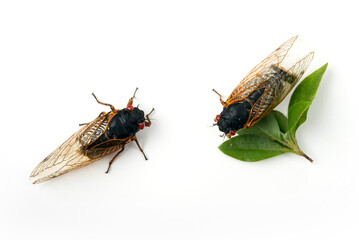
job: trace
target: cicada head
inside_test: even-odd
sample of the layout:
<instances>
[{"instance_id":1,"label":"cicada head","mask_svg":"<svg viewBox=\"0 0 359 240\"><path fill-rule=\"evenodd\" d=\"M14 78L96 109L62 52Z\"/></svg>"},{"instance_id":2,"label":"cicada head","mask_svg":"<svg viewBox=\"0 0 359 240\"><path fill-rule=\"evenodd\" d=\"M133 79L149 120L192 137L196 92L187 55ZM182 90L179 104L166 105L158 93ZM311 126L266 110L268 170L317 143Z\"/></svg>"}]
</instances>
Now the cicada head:
<instances>
[{"instance_id":1,"label":"cicada head","mask_svg":"<svg viewBox=\"0 0 359 240\"><path fill-rule=\"evenodd\" d=\"M229 137L233 136L239 129L242 129L247 122L249 115L251 107L250 103L246 102L237 102L232 104L231 104L224 108L220 115L217 115L215 119L219 128L219 130Z\"/></svg>"},{"instance_id":2,"label":"cicada head","mask_svg":"<svg viewBox=\"0 0 359 240\"><path fill-rule=\"evenodd\" d=\"M131 111L127 106L127 110L128 110L130 114L129 121L130 125L137 131L144 128L145 117L144 112L137 107L132 107Z\"/></svg>"}]
</instances>

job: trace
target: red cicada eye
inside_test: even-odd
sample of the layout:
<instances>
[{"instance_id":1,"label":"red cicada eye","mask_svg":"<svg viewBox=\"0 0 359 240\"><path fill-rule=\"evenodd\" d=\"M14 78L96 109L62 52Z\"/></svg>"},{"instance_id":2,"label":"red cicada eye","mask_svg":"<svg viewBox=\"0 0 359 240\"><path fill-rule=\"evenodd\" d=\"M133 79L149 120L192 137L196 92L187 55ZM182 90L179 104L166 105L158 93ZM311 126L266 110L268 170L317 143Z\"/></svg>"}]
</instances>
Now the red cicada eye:
<instances>
[{"instance_id":1,"label":"red cicada eye","mask_svg":"<svg viewBox=\"0 0 359 240\"><path fill-rule=\"evenodd\" d=\"M220 115L216 115L215 119L213 120L216 122L218 122L220 119Z\"/></svg>"},{"instance_id":2,"label":"red cicada eye","mask_svg":"<svg viewBox=\"0 0 359 240\"><path fill-rule=\"evenodd\" d=\"M229 135L233 136L237 133L235 131L231 130L229 133Z\"/></svg>"},{"instance_id":3,"label":"red cicada eye","mask_svg":"<svg viewBox=\"0 0 359 240\"><path fill-rule=\"evenodd\" d=\"M145 123L140 123L140 130L144 129L145 125Z\"/></svg>"},{"instance_id":4,"label":"red cicada eye","mask_svg":"<svg viewBox=\"0 0 359 240\"><path fill-rule=\"evenodd\" d=\"M135 108L131 105L127 105L126 109L127 108L130 112L131 111Z\"/></svg>"}]
</instances>

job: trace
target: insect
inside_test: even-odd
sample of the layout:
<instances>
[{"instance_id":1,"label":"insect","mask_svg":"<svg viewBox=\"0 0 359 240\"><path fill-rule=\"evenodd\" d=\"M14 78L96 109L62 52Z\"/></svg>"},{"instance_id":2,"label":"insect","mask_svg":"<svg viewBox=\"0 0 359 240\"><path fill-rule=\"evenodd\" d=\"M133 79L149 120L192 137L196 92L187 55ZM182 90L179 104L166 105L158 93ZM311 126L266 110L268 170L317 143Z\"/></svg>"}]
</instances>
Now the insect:
<instances>
[{"instance_id":1,"label":"insect","mask_svg":"<svg viewBox=\"0 0 359 240\"><path fill-rule=\"evenodd\" d=\"M237 86L229 96L226 101L222 101L222 96L216 90L212 90L219 95L223 109L221 113L215 117L215 123L223 133L229 138L234 135L238 130L250 127L261 119L275 108L288 94L300 79L310 64L315 52L311 52L301 59L288 69L283 68L281 64L297 39L298 35L289 39L249 72L249 73Z\"/></svg>"},{"instance_id":2,"label":"insect","mask_svg":"<svg viewBox=\"0 0 359 240\"><path fill-rule=\"evenodd\" d=\"M120 110L116 109L110 104L104 103L98 100L94 93L92 94L97 102L102 105L109 106L112 110L108 112L101 112L99 116L91 122L79 125L83 127L73 135L41 162L36 167L32 172L30 177L38 178L34 184L43 182L92 163L112 153L117 152L110 161L106 173L108 173L113 162L124 149L127 143L134 141L146 160L148 159L140 146L136 136L136 132L152 125L149 116L153 110L145 116L143 111L137 107L133 107L133 100L138 88L136 88L135 92L128 102L126 108Z\"/></svg>"}]
</instances>

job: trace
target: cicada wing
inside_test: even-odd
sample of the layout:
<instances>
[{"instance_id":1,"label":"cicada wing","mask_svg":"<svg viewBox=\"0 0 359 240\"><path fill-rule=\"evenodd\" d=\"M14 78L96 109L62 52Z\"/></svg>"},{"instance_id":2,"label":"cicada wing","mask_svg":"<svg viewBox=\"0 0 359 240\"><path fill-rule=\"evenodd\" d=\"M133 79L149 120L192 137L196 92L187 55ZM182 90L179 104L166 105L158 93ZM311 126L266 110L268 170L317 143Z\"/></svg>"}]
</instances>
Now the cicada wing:
<instances>
[{"instance_id":1,"label":"cicada wing","mask_svg":"<svg viewBox=\"0 0 359 240\"><path fill-rule=\"evenodd\" d=\"M252 125L257 122L266 115L274 109L277 105L281 103L298 82L301 78L309 66L314 56L314 52L311 52L296 63L280 78L279 82L274 83L269 80L266 85L266 88L263 94L257 102L253 107L250 116L250 120L248 125Z\"/></svg>"},{"instance_id":2,"label":"cicada wing","mask_svg":"<svg viewBox=\"0 0 359 240\"><path fill-rule=\"evenodd\" d=\"M290 68L289 68L288 72L296 77L296 81L293 85L292 83L292 87L299 81L309 66L314 56L314 52L311 52L308 54L300 60Z\"/></svg>"},{"instance_id":3,"label":"cicada wing","mask_svg":"<svg viewBox=\"0 0 359 240\"><path fill-rule=\"evenodd\" d=\"M275 97L269 108L266 110L266 114L273 110L276 106L282 102L284 98L285 98L298 82L301 78L309 66L314 56L314 52L311 52L308 54L291 67L288 71L293 76L293 81L284 81L282 82L283 86L283 89L279 89L274 93Z\"/></svg>"},{"instance_id":4,"label":"cicada wing","mask_svg":"<svg viewBox=\"0 0 359 240\"><path fill-rule=\"evenodd\" d=\"M229 104L236 101L240 100L246 97L258 87L259 85L263 83L263 79L258 76L264 70L268 68L273 65L278 66L282 63L285 58L295 42L299 36L294 36L288 40L279 47L260 63L252 69L242 81L237 86L230 95L226 101Z\"/></svg>"},{"instance_id":5,"label":"cicada wing","mask_svg":"<svg viewBox=\"0 0 359 240\"><path fill-rule=\"evenodd\" d=\"M90 133L95 134L93 129L97 129L103 122L106 117L101 115L93 121L87 124L74 134L55 150L47 157L36 166L29 177L38 179L33 183L40 183L61 175L94 162L99 159L119 149L119 146L114 146L110 148L106 149L102 149L95 150L99 152L97 152L96 157L88 157L83 149L83 143L85 143L87 139L92 139L83 136L90 136ZM90 140L87 141L90 143ZM94 156L94 154L90 155Z\"/></svg>"},{"instance_id":6,"label":"cicada wing","mask_svg":"<svg viewBox=\"0 0 359 240\"><path fill-rule=\"evenodd\" d=\"M258 121L263 117L266 115L266 111L270 105L273 100L274 95L273 94L271 89L266 87L263 93L259 98L253 105L250 112L248 121L247 122L247 127L251 126Z\"/></svg>"},{"instance_id":7,"label":"cicada wing","mask_svg":"<svg viewBox=\"0 0 359 240\"><path fill-rule=\"evenodd\" d=\"M40 171L38 175L31 175L31 177L35 177L38 179L33 182L35 184L43 182L51 179L71 171L76 169L87 165L97 160L98 159L92 159L80 152L78 148L78 143L65 149L70 151L66 154L61 154L59 159L65 159L60 164L48 166L45 167L44 170ZM51 161L53 159L50 157L44 160L39 164L37 168L42 168L46 165L48 165L47 161Z\"/></svg>"}]
</instances>

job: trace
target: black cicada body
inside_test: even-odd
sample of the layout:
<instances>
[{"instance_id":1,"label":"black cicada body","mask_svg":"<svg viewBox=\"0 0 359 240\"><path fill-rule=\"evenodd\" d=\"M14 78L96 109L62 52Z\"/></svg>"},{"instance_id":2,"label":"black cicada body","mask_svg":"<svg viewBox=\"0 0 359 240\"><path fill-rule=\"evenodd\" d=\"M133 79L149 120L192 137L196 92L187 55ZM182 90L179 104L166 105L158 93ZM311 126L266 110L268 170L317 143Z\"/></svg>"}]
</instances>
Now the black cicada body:
<instances>
[{"instance_id":1,"label":"black cicada body","mask_svg":"<svg viewBox=\"0 0 359 240\"><path fill-rule=\"evenodd\" d=\"M93 95L99 104L105 105L111 108L110 112L103 112L93 121L84 125L80 130L73 135L39 164L33 171L30 177L38 178L33 183L40 183L51 179L94 162L110 154L117 152L108 164L107 174L115 158L124 150L126 144L134 140L143 154L146 160L148 160L139 144L135 134L146 126L149 127L151 124L149 117L152 111L145 116L144 112L137 107L132 106L135 93L129 101L126 108L120 110L116 109L110 104L103 103L99 101L93 93Z\"/></svg>"},{"instance_id":2,"label":"black cicada body","mask_svg":"<svg viewBox=\"0 0 359 240\"><path fill-rule=\"evenodd\" d=\"M215 123L224 134L229 138L234 135L240 129L251 127L275 108L288 94L300 79L310 64L315 53L311 52L301 59L288 69L281 66L281 64L297 39L297 35L284 43L253 69L239 84L230 95L226 101L223 101L221 95L214 90L220 97L220 101L223 107L223 111L215 118Z\"/></svg>"}]
</instances>

